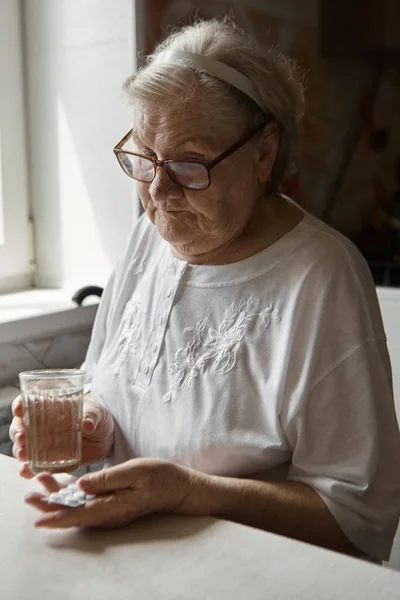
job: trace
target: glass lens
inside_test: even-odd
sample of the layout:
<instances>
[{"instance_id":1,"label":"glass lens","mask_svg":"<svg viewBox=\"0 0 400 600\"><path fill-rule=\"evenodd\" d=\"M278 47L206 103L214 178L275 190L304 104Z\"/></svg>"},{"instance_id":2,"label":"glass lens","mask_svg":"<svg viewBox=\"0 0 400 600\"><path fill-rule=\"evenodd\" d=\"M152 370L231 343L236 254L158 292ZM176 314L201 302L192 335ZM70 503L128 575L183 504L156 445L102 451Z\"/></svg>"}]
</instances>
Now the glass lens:
<instances>
[{"instance_id":1,"label":"glass lens","mask_svg":"<svg viewBox=\"0 0 400 600\"><path fill-rule=\"evenodd\" d=\"M137 180L145 182L151 182L154 177L154 166L151 160L135 155L127 154L120 151L117 156L120 163L125 172L131 177Z\"/></svg>"},{"instance_id":2,"label":"glass lens","mask_svg":"<svg viewBox=\"0 0 400 600\"><path fill-rule=\"evenodd\" d=\"M208 170L203 164L192 162L180 162L174 161L166 165L168 170L177 183L186 188L198 190L207 188L209 184L209 175Z\"/></svg>"}]
</instances>

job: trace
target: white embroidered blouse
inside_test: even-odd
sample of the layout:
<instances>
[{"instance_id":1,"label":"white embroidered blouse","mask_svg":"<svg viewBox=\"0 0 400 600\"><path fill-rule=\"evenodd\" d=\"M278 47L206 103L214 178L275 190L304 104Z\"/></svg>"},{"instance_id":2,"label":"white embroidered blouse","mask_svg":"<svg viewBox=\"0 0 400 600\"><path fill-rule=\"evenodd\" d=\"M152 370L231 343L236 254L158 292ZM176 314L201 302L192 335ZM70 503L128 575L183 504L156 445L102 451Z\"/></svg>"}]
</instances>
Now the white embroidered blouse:
<instances>
[{"instance_id":1,"label":"white embroidered blouse","mask_svg":"<svg viewBox=\"0 0 400 600\"><path fill-rule=\"evenodd\" d=\"M400 470L396 464L400 455L400 441L392 395L390 363L374 285L364 260L349 241L307 213L301 223L272 246L245 261L223 266L197 266L174 258L169 247L145 215L137 222L124 257L119 263L103 294L84 367L94 397L112 412L116 426L111 465L135 457L158 457L175 461L212 474L263 479L285 478L307 483L319 493L350 540L369 555L380 560L388 558L399 515Z\"/></svg>"}]
</instances>

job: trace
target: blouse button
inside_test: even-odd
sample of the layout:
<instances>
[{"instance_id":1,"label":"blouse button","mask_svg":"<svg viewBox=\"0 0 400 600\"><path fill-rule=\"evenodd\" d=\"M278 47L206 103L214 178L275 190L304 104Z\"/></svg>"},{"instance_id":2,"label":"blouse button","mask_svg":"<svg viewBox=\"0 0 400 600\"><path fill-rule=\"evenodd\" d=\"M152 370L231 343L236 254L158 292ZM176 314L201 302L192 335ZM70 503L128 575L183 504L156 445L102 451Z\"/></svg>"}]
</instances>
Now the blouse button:
<instances>
[{"instance_id":1,"label":"blouse button","mask_svg":"<svg viewBox=\"0 0 400 600\"><path fill-rule=\"evenodd\" d=\"M170 298L171 297L171 293L172 293L170 288L168 288L165 295L166 295L166 298Z\"/></svg>"},{"instance_id":2,"label":"blouse button","mask_svg":"<svg viewBox=\"0 0 400 600\"><path fill-rule=\"evenodd\" d=\"M154 343L152 346L152 349L153 353L156 353L157 349L157 344Z\"/></svg>"},{"instance_id":3,"label":"blouse button","mask_svg":"<svg viewBox=\"0 0 400 600\"><path fill-rule=\"evenodd\" d=\"M163 317L161 316L159 316L158 320L158 324L161 326L163 323Z\"/></svg>"},{"instance_id":4,"label":"blouse button","mask_svg":"<svg viewBox=\"0 0 400 600\"><path fill-rule=\"evenodd\" d=\"M147 375L149 372L149 365L146 365L144 368L144 373Z\"/></svg>"}]
</instances>

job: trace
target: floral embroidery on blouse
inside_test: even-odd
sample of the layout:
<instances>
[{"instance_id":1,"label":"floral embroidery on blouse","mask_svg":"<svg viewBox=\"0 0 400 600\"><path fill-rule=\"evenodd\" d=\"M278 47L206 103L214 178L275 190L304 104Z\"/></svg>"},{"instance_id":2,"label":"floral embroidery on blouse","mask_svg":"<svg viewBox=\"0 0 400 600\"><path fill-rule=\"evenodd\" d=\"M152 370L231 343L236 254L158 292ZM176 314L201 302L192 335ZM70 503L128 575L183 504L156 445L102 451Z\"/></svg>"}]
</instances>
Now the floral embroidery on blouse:
<instances>
[{"instance_id":1,"label":"floral embroidery on blouse","mask_svg":"<svg viewBox=\"0 0 400 600\"><path fill-rule=\"evenodd\" d=\"M128 356L133 356L138 349L138 342L142 332L142 316L146 313L146 309L141 306L141 286L139 285L131 298L127 303L122 318L121 331L117 348L117 354L113 366L113 373L118 376L122 364ZM140 269L138 273L142 272Z\"/></svg>"},{"instance_id":2,"label":"floral embroidery on blouse","mask_svg":"<svg viewBox=\"0 0 400 600\"><path fill-rule=\"evenodd\" d=\"M176 361L169 367L169 372L174 376L173 389L175 391L183 387L190 387L194 380L207 368L214 374L226 374L235 366L238 352L242 344L250 322L260 318L265 328L269 328L272 319L279 319L278 311L270 306L261 311L257 310L261 301L251 298L233 304L226 310L223 321L217 329L210 327L207 318L202 319L193 327L184 328L184 332L189 334L192 338L185 347L180 348L175 355Z\"/></svg>"},{"instance_id":3,"label":"floral embroidery on blouse","mask_svg":"<svg viewBox=\"0 0 400 600\"><path fill-rule=\"evenodd\" d=\"M134 257L131 261L128 267L128 271L132 271L133 274L138 275L139 275L145 271L145 265L146 265L145 261L141 260L140 261L138 257Z\"/></svg>"}]
</instances>

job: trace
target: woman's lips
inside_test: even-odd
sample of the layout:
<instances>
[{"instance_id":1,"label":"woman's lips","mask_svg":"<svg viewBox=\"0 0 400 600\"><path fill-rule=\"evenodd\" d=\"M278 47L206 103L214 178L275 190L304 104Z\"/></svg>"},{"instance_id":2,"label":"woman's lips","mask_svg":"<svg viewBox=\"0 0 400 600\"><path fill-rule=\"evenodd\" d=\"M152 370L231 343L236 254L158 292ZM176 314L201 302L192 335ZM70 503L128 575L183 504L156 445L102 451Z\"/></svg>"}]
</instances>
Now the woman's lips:
<instances>
[{"instance_id":1,"label":"woman's lips","mask_svg":"<svg viewBox=\"0 0 400 600\"><path fill-rule=\"evenodd\" d=\"M190 212L186 210L174 209L165 209L156 207L156 211L157 210L163 213L170 214L177 213L188 212Z\"/></svg>"}]
</instances>

